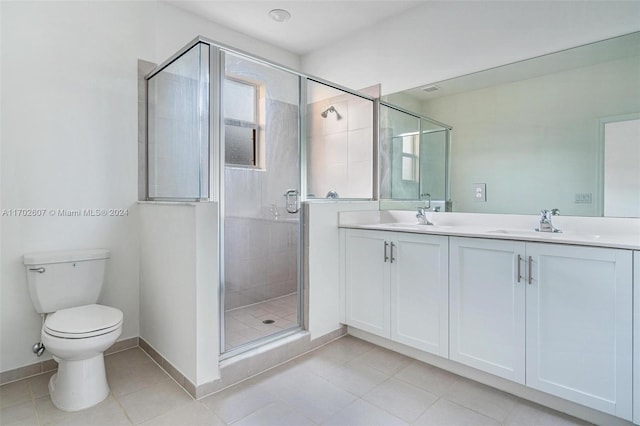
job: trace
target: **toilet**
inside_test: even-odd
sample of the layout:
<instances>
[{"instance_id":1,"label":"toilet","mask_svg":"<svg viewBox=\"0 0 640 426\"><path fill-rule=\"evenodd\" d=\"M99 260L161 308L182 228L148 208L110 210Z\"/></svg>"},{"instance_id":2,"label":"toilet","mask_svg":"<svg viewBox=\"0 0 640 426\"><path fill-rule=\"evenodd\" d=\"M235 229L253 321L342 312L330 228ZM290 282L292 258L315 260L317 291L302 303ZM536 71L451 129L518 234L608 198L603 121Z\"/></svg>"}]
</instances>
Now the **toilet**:
<instances>
[{"instance_id":1,"label":"toilet","mask_svg":"<svg viewBox=\"0 0 640 426\"><path fill-rule=\"evenodd\" d=\"M33 253L24 255L23 260L27 272L29 292L35 309L38 313L46 315L41 334L42 343L58 363L58 370L49 381L50 396L54 405L63 411L78 411L95 405L104 400L110 392L106 377L103 352L116 342L122 331L123 313L118 309L97 304L103 287L106 263L110 255L109 249L89 249L83 250Z\"/></svg>"}]
</instances>

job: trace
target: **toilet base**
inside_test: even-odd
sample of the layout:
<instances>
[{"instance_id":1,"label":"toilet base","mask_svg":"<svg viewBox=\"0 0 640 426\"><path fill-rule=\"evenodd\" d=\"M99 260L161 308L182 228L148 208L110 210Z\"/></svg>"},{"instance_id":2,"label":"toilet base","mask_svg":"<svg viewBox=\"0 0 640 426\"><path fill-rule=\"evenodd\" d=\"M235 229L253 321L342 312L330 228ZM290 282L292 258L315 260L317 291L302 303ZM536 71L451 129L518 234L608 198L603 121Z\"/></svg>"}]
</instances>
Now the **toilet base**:
<instances>
[{"instance_id":1,"label":"toilet base","mask_svg":"<svg viewBox=\"0 0 640 426\"><path fill-rule=\"evenodd\" d=\"M48 387L53 404L61 410L70 412L82 410L93 406L106 399L110 391L107 381L103 353L85 360L65 360L53 357L59 363L58 372L51 377Z\"/></svg>"}]
</instances>

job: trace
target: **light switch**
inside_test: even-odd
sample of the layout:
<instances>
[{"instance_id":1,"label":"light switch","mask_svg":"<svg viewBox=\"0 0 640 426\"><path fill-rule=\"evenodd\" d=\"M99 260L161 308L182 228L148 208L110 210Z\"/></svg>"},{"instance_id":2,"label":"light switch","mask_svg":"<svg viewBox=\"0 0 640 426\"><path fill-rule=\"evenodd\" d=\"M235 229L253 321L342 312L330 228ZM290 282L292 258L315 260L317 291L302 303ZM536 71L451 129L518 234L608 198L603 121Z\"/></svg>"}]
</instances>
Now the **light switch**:
<instances>
[{"instance_id":1,"label":"light switch","mask_svg":"<svg viewBox=\"0 0 640 426\"><path fill-rule=\"evenodd\" d=\"M575 203L578 204L591 204L592 202L592 193L575 193Z\"/></svg>"},{"instance_id":2,"label":"light switch","mask_svg":"<svg viewBox=\"0 0 640 426\"><path fill-rule=\"evenodd\" d=\"M473 193L474 201L477 202L486 202L486 184L484 183L474 183L473 186Z\"/></svg>"}]
</instances>

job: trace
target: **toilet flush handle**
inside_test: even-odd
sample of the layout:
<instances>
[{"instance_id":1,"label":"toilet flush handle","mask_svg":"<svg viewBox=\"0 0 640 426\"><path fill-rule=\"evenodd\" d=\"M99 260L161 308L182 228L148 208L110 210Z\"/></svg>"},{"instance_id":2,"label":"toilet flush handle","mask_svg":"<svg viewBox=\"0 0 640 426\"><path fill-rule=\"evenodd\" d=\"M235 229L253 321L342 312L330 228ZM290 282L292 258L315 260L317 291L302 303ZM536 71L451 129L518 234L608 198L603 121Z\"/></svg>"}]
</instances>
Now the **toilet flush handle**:
<instances>
[{"instance_id":1,"label":"toilet flush handle","mask_svg":"<svg viewBox=\"0 0 640 426\"><path fill-rule=\"evenodd\" d=\"M39 267L41 268L29 268L29 271L35 271L33 272L43 273L45 272L45 268L43 267Z\"/></svg>"}]
</instances>

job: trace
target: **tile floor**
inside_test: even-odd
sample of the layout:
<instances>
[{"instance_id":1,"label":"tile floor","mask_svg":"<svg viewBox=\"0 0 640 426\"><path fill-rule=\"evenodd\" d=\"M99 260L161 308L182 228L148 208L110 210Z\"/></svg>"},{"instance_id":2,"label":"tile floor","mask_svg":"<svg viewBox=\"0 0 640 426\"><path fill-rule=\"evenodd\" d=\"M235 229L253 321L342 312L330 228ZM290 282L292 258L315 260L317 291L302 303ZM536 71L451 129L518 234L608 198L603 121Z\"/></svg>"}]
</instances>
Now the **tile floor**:
<instances>
[{"instance_id":1,"label":"tile floor","mask_svg":"<svg viewBox=\"0 0 640 426\"><path fill-rule=\"evenodd\" d=\"M53 406L47 394L47 381L50 375L37 376L0 387L0 424L5 425L247 425L407 425L582 425L586 423L465 379L352 337L347 336L245 382L198 401L194 400L167 375L138 347L107 356L105 360L112 392L106 400L93 408L74 413L61 412Z\"/></svg>"},{"instance_id":2,"label":"tile floor","mask_svg":"<svg viewBox=\"0 0 640 426\"><path fill-rule=\"evenodd\" d=\"M247 306L225 311L225 336L227 349L235 348L241 345L257 339L298 325L298 315L297 311L298 301L298 296L296 292L288 295L268 300ZM272 320L275 322L268 324L262 323L265 320Z\"/></svg>"}]
</instances>

